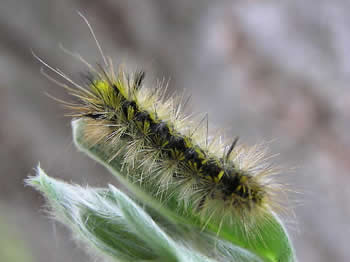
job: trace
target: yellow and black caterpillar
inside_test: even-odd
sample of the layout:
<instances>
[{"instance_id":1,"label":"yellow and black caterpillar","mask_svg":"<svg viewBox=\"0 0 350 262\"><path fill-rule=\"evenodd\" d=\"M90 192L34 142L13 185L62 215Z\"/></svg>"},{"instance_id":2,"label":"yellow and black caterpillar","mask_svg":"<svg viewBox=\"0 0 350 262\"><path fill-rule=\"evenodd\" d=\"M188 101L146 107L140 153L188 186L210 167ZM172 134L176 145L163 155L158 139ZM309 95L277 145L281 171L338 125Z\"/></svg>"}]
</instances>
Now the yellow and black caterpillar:
<instances>
[{"instance_id":1,"label":"yellow and black caterpillar","mask_svg":"<svg viewBox=\"0 0 350 262\"><path fill-rule=\"evenodd\" d=\"M229 146L222 143L220 135L209 139L206 128L202 126L203 121L198 123L181 113L183 105L178 97L165 98L165 89L160 85L155 88L145 88L143 82L145 75L144 71L128 74L121 69L115 74L112 63L108 62L105 67L101 67L87 76L85 86L75 85L71 87L65 86L73 96L79 100L75 103L69 103L65 102L66 106L73 110L72 116L86 119L87 123L84 136L91 145L103 143L110 147L110 161L116 158L121 158L127 174L142 184L153 184L155 188L153 196L161 200L176 194L180 203L194 207L206 219L217 216L222 218L226 216L239 218L248 221L267 210L278 206L274 196L280 186L272 180L271 176L275 174L275 170L263 161L264 153L257 147L248 148L237 144L237 138Z\"/></svg>"}]
</instances>

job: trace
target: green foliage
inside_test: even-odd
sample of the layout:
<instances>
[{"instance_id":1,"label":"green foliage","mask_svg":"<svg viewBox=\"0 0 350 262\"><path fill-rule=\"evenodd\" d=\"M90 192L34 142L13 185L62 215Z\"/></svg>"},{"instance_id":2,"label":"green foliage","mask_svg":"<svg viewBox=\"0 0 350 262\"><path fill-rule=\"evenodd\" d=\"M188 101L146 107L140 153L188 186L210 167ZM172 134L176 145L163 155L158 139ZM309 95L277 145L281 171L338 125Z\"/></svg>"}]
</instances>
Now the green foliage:
<instances>
[{"instance_id":1,"label":"green foliage","mask_svg":"<svg viewBox=\"0 0 350 262\"><path fill-rule=\"evenodd\" d=\"M175 241L172 234L178 237L185 232L181 228L171 225L168 232L163 226L172 223L153 211L153 218L138 205L121 191L110 185L108 189L101 189L83 188L79 186L70 184L48 177L40 167L37 168L37 175L28 179L27 183L43 193L49 203L56 218L70 227L78 238L97 250L102 254L115 258L119 261L184 261L218 261L196 249L193 237ZM223 240L218 240L217 245L222 252L220 256L220 261L233 261L231 256L240 250L239 258L243 261L261 261L251 253L238 249ZM197 233L209 243L213 243L213 236Z\"/></svg>"},{"instance_id":2,"label":"green foliage","mask_svg":"<svg viewBox=\"0 0 350 262\"><path fill-rule=\"evenodd\" d=\"M229 224L222 224L217 221L211 220L204 225L194 210L189 207L179 207L175 198L159 203L148 194L153 185L146 185L141 188L128 180L121 173L121 158L110 161L109 150L102 144L88 145L82 134L84 129L84 119L73 121L73 133L76 146L91 157L105 166L132 194L132 199L111 185L103 189L85 188L75 185L71 185L48 177L39 166L37 170L37 175L28 179L27 183L41 192L49 202L52 211L57 219L68 226L73 231L75 236L101 255L116 261L237 261L247 262L251 261L290 262L295 261L294 252L288 236L282 223L272 211L268 218L259 220L249 229L248 234L244 224L239 220Z\"/></svg>"}]
</instances>

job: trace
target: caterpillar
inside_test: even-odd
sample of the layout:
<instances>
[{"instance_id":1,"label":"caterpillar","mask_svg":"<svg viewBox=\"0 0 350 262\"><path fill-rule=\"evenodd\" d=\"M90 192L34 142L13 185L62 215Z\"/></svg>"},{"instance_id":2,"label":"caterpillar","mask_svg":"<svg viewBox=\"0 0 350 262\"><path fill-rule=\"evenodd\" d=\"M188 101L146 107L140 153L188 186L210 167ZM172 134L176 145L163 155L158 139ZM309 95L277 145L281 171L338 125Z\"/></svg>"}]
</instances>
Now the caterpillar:
<instances>
[{"instance_id":1,"label":"caterpillar","mask_svg":"<svg viewBox=\"0 0 350 262\"><path fill-rule=\"evenodd\" d=\"M238 137L232 143L226 144L220 135L209 137L207 116L198 121L182 112L188 102L181 96L167 96L166 88L160 83L150 89L144 85L145 71L127 73L122 66L116 71L111 60L105 57L88 22L86 21L95 39L103 58L104 64L95 68L79 57L90 69L83 84L77 84L59 70L53 68L36 56L39 61L68 81L68 85L62 84L76 100L75 102L60 101L73 112L69 116L83 119L86 124L84 136L91 146L100 143L107 145L110 150L110 161L120 157L124 172L133 182L142 185L152 185L154 189L152 196L163 201L174 195L178 198L179 205L192 206L201 218L207 220L213 217L224 218L237 218L249 224L255 217L262 216L270 210L280 209L279 196L283 186L273 179L278 170L265 161L265 151L259 146L249 147L238 144Z\"/></svg>"}]
</instances>

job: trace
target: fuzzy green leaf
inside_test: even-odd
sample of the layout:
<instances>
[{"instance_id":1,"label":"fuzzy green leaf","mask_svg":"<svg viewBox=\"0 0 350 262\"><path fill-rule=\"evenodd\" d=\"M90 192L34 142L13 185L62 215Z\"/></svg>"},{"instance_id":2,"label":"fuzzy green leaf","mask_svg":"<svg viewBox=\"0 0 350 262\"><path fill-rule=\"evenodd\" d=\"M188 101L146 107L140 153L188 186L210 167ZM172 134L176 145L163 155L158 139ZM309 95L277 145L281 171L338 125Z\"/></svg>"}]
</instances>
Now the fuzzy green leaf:
<instances>
[{"instance_id":1,"label":"fuzzy green leaf","mask_svg":"<svg viewBox=\"0 0 350 262\"><path fill-rule=\"evenodd\" d=\"M147 259L151 260L158 258L154 254L153 250L148 246L138 236L131 232L119 208L105 197L106 191L101 189L93 190L67 184L49 177L44 172L40 167L38 167L36 176L28 179L27 183L42 192L42 193L48 201L53 213L57 220L63 223L73 230L74 236L83 241L92 247L100 250L102 254L116 258L120 261L133 261Z\"/></svg>"},{"instance_id":2,"label":"fuzzy green leaf","mask_svg":"<svg viewBox=\"0 0 350 262\"><path fill-rule=\"evenodd\" d=\"M225 241L217 239L212 235L197 231L192 235L180 225L175 225L157 212L152 212L152 218L132 200L113 186L108 189L101 189L83 188L79 186L65 183L47 176L42 169L38 167L36 176L29 178L26 182L41 192L47 199L54 216L72 230L77 238L83 241L103 255L114 258L118 261L167 261L182 262L195 261L199 262L232 261L256 262L260 261L257 257L250 253ZM211 253L203 247L209 247L211 245ZM198 247L198 243L205 245ZM215 242L215 250L213 247Z\"/></svg>"}]
</instances>

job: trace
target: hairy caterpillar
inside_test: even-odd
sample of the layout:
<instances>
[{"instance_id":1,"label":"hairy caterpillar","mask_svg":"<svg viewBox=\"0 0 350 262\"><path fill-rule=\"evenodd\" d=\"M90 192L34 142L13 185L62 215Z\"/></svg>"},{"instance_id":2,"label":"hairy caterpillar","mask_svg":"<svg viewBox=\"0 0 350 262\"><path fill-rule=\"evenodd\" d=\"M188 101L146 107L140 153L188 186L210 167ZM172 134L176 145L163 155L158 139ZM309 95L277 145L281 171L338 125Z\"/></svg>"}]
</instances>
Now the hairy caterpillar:
<instances>
[{"instance_id":1,"label":"hairy caterpillar","mask_svg":"<svg viewBox=\"0 0 350 262\"><path fill-rule=\"evenodd\" d=\"M144 85L145 72L141 71L131 74L127 73L121 68L116 72L111 61L104 56L96 39L105 65L94 68L81 59L91 69L83 86L75 83L60 71L52 68L39 58L38 60L68 81L69 85L63 85L78 101L74 103L61 101L65 106L73 111L71 116L84 119L86 126L84 133L85 138L92 146L99 143L108 146L111 161L117 158L123 159L122 166L125 174L134 182L153 187L152 196L163 201L175 195L178 199L179 205L190 206L206 221L216 217L220 219L227 219L238 218L248 225L254 218L263 216L271 209L275 210L279 208L279 200L276 196L281 190L281 185L272 180L277 171L264 161L264 152L258 147L247 147L237 144L237 138L230 144L225 144L220 136L209 138L208 127L203 125L205 118L198 122L183 114L182 109L186 103L180 98L175 96L166 98L166 90L160 85L148 89Z\"/></svg>"}]
</instances>

